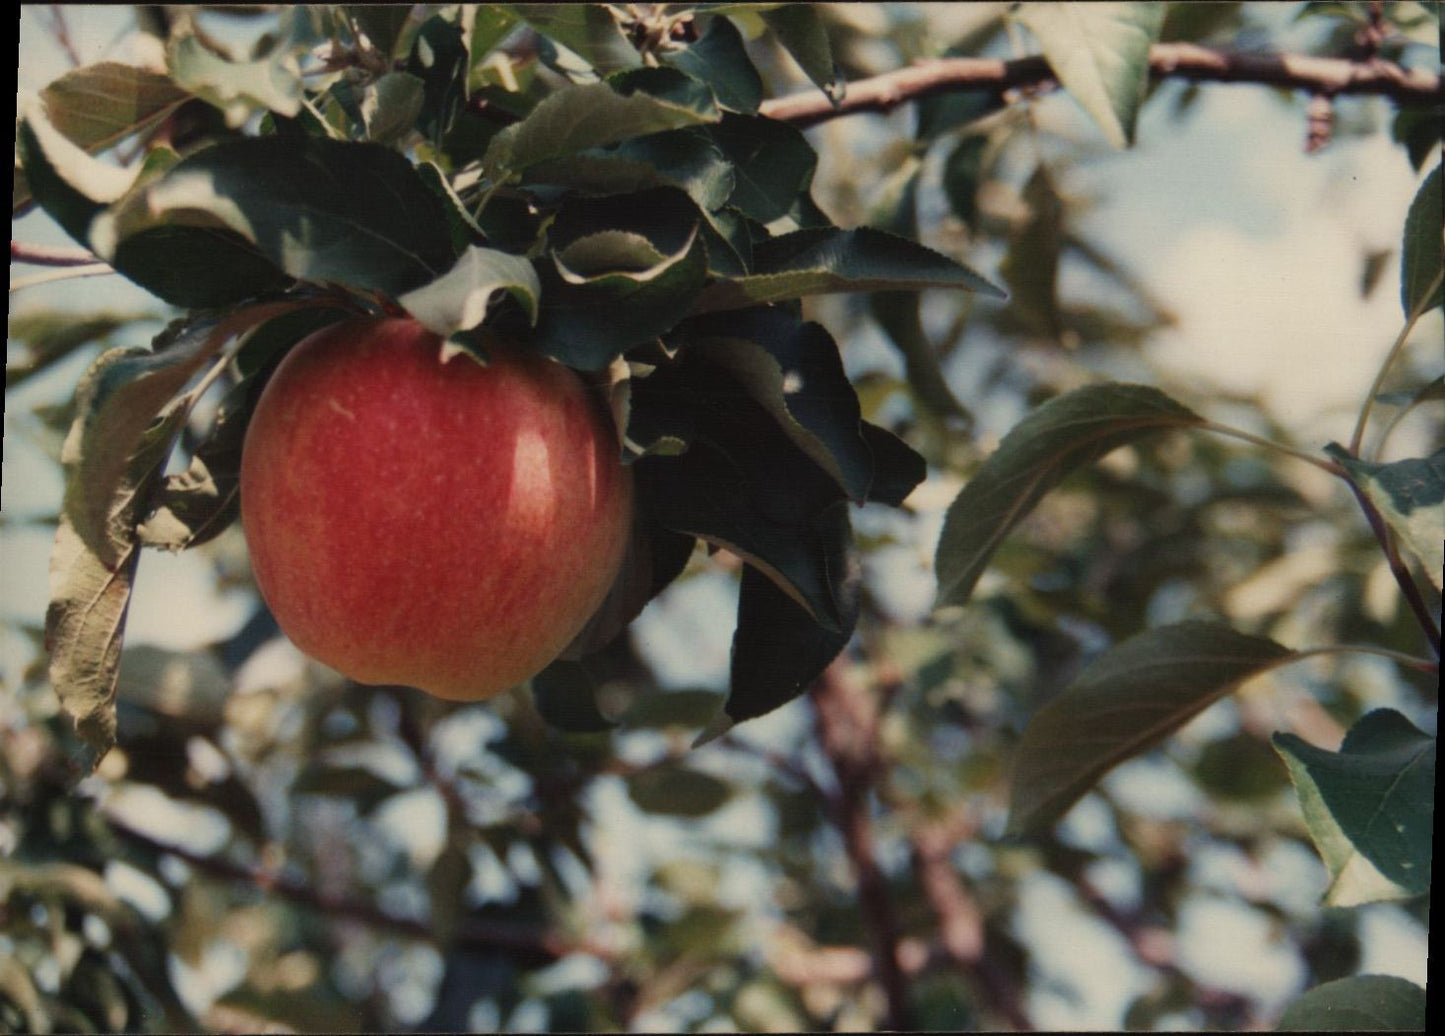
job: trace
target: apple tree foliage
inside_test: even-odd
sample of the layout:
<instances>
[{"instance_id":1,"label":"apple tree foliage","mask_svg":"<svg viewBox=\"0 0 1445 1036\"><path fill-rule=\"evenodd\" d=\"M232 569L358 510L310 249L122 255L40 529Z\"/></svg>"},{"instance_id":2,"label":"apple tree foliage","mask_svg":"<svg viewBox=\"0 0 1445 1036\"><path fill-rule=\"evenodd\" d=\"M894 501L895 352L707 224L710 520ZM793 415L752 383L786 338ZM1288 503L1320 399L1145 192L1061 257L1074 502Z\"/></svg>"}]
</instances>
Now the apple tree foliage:
<instances>
[{"instance_id":1,"label":"apple tree foliage","mask_svg":"<svg viewBox=\"0 0 1445 1036\"><path fill-rule=\"evenodd\" d=\"M1086 232L1068 172L1092 147L1133 145L1144 106L1166 104L1155 47L1243 48L1249 4L1000 4L945 41L900 5L442 5L140 10L136 21L164 50L164 65L79 64L21 105L12 210L42 209L86 253L154 298L151 312L19 311L11 316L7 393L90 357L67 400L35 415L55 436L62 475L41 660L18 682L0 808L17 852L0 869L0 1021L17 1028L462 1028L501 1024L578 1029L714 1022L737 1028L1027 1025L1030 985L1049 981L1013 923L1026 871L1061 876L1151 972L1125 1020L1243 1027L1261 1020L1248 996L1206 988L1150 935L1178 929L1196 847L1253 860L1307 840L1327 871L1330 908L1390 901L1428 917L1436 738L1415 723L1438 678L1445 452L1389 460L1395 427L1437 415L1442 380L1407 363L1415 325L1437 326L1442 293L1438 45L1434 96L1362 108L1353 132L1387 134L1425 176L1401 224L1398 340L1384 343L1352 436L1296 450L1255 400L1258 435L1213 420L1218 402L1103 372L1146 368L1148 337L1173 317ZM247 585L236 524L240 441L260 388L288 348L347 314L403 312L480 360L500 334L583 372L610 404L640 509L624 566L602 608L558 661L486 715L308 670L303 682L232 695L232 683L276 632L264 609L215 651L190 654L123 642L144 549L206 552L227 581ZM1348 916L1257 896L1254 905L1289 928L1315 988L1287 1009L1284 1024L1412 1027L1423 1020L1423 991L1400 979L1354 974L1359 938ZM651 601L721 570L737 585L728 691L661 685L628 629ZM712 835L711 856L649 860L643 902L604 904L598 789L611 779L640 814L694 827L724 812L768 817L770 837ZM1322 50L1409 71L1439 26L1433 7L1302 4ZM916 90L856 155L805 125L843 125L849 93L920 58L1024 56L987 81ZM921 493L950 486L933 559L937 609L924 623L895 620L869 577L881 558L907 552ZM151 789L227 831L210 851L171 842L73 788ZM1181 769L1204 799L1190 827L1129 805L1120 776ZM423 798L441 810L441 841L409 855L344 839ZM204 971L216 940L243 947L244 974L206 1003L178 992L177 968ZM1098 141L1048 140L1029 61L1085 114ZM813 724L791 754L746 739L749 721L806 695ZM723 889L729 868L751 868L778 890L768 947L748 942L757 919ZM1331 529L1330 564L1310 578L1289 567L1295 541ZM1255 679L1306 700L1294 726L1239 686ZM973 410L997 400L1021 416L995 445L978 436ZM1371 656L1390 667L1391 708L1342 659ZM1114 832L1100 841L1059 824L1083 798ZM860 370L849 347L867 335L890 346L891 364ZM117 866L139 874L165 908L117 892ZM579 986L547 974L579 956L605 973ZM1133 868L1136 895L1100 890L1104 865ZM1186 736L1213 706L1233 717L1228 734ZM1076 269L1108 285L1097 301L1064 291ZM228 19L266 23L247 49L227 42ZM822 99L805 118L778 101L797 94ZM967 353L973 333L1005 345L995 356ZM1178 121L1208 83L1172 94ZM1362 291L1374 292L1384 255L1370 255Z\"/></svg>"}]
</instances>

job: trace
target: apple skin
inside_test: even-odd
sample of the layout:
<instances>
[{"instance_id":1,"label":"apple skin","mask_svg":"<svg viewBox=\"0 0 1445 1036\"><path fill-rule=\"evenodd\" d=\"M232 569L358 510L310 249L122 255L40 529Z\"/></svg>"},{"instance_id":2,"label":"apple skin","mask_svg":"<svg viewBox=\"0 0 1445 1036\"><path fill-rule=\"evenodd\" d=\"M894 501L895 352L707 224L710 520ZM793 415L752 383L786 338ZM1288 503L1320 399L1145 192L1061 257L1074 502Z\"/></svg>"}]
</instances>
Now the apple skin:
<instances>
[{"instance_id":1,"label":"apple skin","mask_svg":"<svg viewBox=\"0 0 1445 1036\"><path fill-rule=\"evenodd\" d=\"M486 367L461 354L441 362L442 339L407 317L345 319L306 338L285 357L263 391L246 431L240 477L241 517L257 585L281 628L300 650L363 684L407 684L448 700L477 701L493 697L533 676L557 657L602 603L620 565L630 533L633 489L610 418L576 373L553 360L506 345L488 346Z\"/></svg>"}]
</instances>

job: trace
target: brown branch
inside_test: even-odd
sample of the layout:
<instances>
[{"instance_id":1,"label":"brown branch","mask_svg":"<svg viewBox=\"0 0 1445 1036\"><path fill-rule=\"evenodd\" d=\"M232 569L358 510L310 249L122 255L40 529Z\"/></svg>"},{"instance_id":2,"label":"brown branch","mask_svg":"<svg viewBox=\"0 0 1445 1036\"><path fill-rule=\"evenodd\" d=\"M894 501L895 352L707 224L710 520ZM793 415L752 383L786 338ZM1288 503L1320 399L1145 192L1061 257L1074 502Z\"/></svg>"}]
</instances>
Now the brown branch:
<instances>
[{"instance_id":1,"label":"brown branch","mask_svg":"<svg viewBox=\"0 0 1445 1036\"><path fill-rule=\"evenodd\" d=\"M438 937L429 924L419 919L398 916L383 910L374 903L327 894L309 885L285 879L266 870L248 867L220 857L204 855L170 844L122 823L114 817L107 817L107 826L117 837L153 852L168 854L213 877L251 886L311 909L327 917L348 919L422 941L437 943ZM606 956L599 948L573 944L560 937L529 926L507 922L465 918L458 925L450 941L451 946L508 950L557 960L574 952L586 952Z\"/></svg>"},{"instance_id":2,"label":"brown branch","mask_svg":"<svg viewBox=\"0 0 1445 1036\"><path fill-rule=\"evenodd\" d=\"M893 1031L911 1030L907 980L899 959L900 935L885 877L874 854L869 795L882 766L878 753L878 710L867 689L850 676L845 656L829 665L811 689L819 738L824 752L836 774L837 788L829 803L857 881L860 912L869 937L874 973L884 990L887 1003L887 1027Z\"/></svg>"},{"instance_id":3,"label":"brown branch","mask_svg":"<svg viewBox=\"0 0 1445 1036\"><path fill-rule=\"evenodd\" d=\"M1327 95L1372 94L1387 96L1401 104L1441 104L1441 76L1419 69L1407 69L1386 60L1357 61L1292 54L1259 54L1222 51L1184 42L1154 45L1150 52L1151 77L1193 81L1252 83ZM817 89L767 101L761 106L762 115L804 127L843 115L865 112L887 112L906 102L940 94L974 90L997 92L1055 82L1053 71L1042 55L1012 60L981 58L938 58L848 84L846 96L835 109Z\"/></svg>"},{"instance_id":4,"label":"brown branch","mask_svg":"<svg viewBox=\"0 0 1445 1036\"><path fill-rule=\"evenodd\" d=\"M97 256L87 250L20 242L13 240L10 247L12 261L33 265L59 267L86 266L102 262Z\"/></svg>"}]
</instances>

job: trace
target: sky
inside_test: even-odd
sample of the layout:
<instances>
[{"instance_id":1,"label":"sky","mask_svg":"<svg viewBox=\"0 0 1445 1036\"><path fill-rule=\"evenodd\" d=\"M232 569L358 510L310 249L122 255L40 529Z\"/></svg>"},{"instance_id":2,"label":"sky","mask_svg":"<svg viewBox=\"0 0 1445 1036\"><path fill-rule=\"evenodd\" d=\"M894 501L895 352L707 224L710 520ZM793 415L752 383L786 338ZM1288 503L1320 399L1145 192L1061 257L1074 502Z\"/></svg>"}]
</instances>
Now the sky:
<instances>
[{"instance_id":1,"label":"sky","mask_svg":"<svg viewBox=\"0 0 1445 1036\"><path fill-rule=\"evenodd\" d=\"M1379 134L1358 138L1342 134L1321 155L1305 156L1303 111L1256 87L1207 86L1189 120L1176 126L1164 96L1145 107L1135 149L1101 156L1070 171L1070 186L1100 198L1085 227L1129 266L1180 319L1149 347L1167 385L1191 406L1205 405L1213 387L1260 394L1302 448L1349 437L1360 396L1400 326L1397 259L1391 260L1374 295L1359 297L1360 264L1364 252L1397 248L1403 215L1420 182L1399 148ZM12 520L54 512L60 501L61 481L32 440L37 433L23 415L31 401L64 392L84 367L78 360L9 398L5 420L0 575L0 684L9 684L33 649L11 626L43 623L49 533ZM1059 976L1082 1000L1040 984L1032 1008L1041 1027L1106 1028L1116 1027L1143 974L1110 934L1071 912L1062 891L1040 876L1018 920L1020 932L1042 948L1040 969ZM126 642L188 650L228 637L249 615L245 593L216 593L210 562L202 556L148 553L141 567ZM736 590L724 578L708 577L683 583L651 604L635 625L637 639L665 683L724 688ZM1184 912L1187 967L1224 988L1252 989L1271 1002L1286 1003L1304 978L1295 965L1277 955L1253 913L1206 894ZM926 486L915 498L920 542L898 548L878 570L881 594L901 618L925 617L932 602L931 544L956 487ZM1389 907L1364 911L1368 969L1424 981L1425 947L1422 932ZM601 788L597 805L620 820L601 836L601 861L641 879L638 838L658 852L679 851L674 828L646 826L616 789ZM159 311L147 294L112 277L13 291L12 311L73 304ZM77 48L86 60L138 54L121 36L126 9L65 8ZM64 59L43 29L44 9L27 8L21 20L17 90L33 91L64 70ZM1041 124L1076 139L1088 140L1093 128L1069 98L1058 94L1037 103ZM785 745L798 729L801 704L747 725L747 737ZM1438 369L1443 331L1437 309L1415 332L1413 354L1421 369ZM1324 871L1313 858L1278 861L1279 873L1323 893ZM53 244L69 243L42 215L20 221L16 238ZM983 432L1001 435L1018 415L1001 412ZM277 673L300 666L299 656L273 651ZM1396 448L1421 448L1407 428ZM434 811L418 810L409 824L422 824ZM720 819L725 826L750 823L737 815Z\"/></svg>"}]
</instances>

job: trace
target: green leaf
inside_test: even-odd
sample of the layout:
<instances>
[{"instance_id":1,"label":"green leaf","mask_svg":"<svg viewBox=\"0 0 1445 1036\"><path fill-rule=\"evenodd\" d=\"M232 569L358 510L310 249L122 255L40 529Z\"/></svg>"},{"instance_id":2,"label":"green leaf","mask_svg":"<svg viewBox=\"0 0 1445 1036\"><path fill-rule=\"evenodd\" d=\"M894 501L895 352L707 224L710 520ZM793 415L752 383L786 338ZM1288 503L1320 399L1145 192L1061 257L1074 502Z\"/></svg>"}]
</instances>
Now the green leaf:
<instances>
[{"instance_id":1,"label":"green leaf","mask_svg":"<svg viewBox=\"0 0 1445 1036\"><path fill-rule=\"evenodd\" d=\"M1047 493L1071 473L1117 448L1169 429L1201 424L1202 418L1152 387L1119 383L1106 383L1085 387L1047 401L1011 431L949 506L935 558L940 606L965 603L1001 542Z\"/></svg>"},{"instance_id":2,"label":"green leaf","mask_svg":"<svg viewBox=\"0 0 1445 1036\"><path fill-rule=\"evenodd\" d=\"M621 716L621 723L625 729L663 729L671 727L701 728L717 714L724 700L723 696L713 691L699 690L683 690L640 695Z\"/></svg>"},{"instance_id":3,"label":"green leaf","mask_svg":"<svg viewBox=\"0 0 1445 1036\"><path fill-rule=\"evenodd\" d=\"M867 498L873 474L872 456L861 430L861 413L856 396L844 370L838 346L826 329L814 322L801 323L780 309L763 307L732 312L692 322L680 329L679 338L699 358L731 373L801 451L827 472L850 498L860 503Z\"/></svg>"},{"instance_id":4,"label":"green leaf","mask_svg":"<svg viewBox=\"0 0 1445 1036\"><path fill-rule=\"evenodd\" d=\"M958 140L945 159L942 171L942 186L952 212L972 231L977 231L979 224L978 192L983 182L983 158L988 146L987 138L980 135L970 135Z\"/></svg>"},{"instance_id":5,"label":"green leaf","mask_svg":"<svg viewBox=\"0 0 1445 1036\"><path fill-rule=\"evenodd\" d=\"M413 43L405 70L423 83L423 95L416 127L429 140L438 145L452 125L458 110L466 98L469 73L469 55L460 28L441 15L436 15L423 22Z\"/></svg>"},{"instance_id":6,"label":"green leaf","mask_svg":"<svg viewBox=\"0 0 1445 1036\"><path fill-rule=\"evenodd\" d=\"M388 59L396 57L403 30L412 14L412 6L405 4L376 3L346 5L344 9L375 47Z\"/></svg>"},{"instance_id":7,"label":"green leaf","mask_svg":"<svg viewBox=\"0 0 1445 1036\"><path fill-rule=\"evenodd\" d=\"M1383 975L1358 975L1323 983L1305 992L1286 1008L1276 1028L1281 1031L1337 1031L1360 1032L1385 1031L1424 1031L1427 1019L1427 996L1425 990L1403 978Z\"/></svg>"},{"instance_id":8,"label":"green leaf","mask_svg":"<svg viewBox=\"0 0 1445 1036\"><path fill-rule=\"evenodd\" d=\"M545 161L559 159L593 148L615 144L635 137L717 121L719 114L715 108L700 109L639 91L623 96L606 83L596 83L559 90L541 101L522 121L506 128L491 139L484 160L485 170L494 183L523 176L530 167Z\"/></svg>"},{"instance_id":9,"label":"green leaf","mask_svg":"<svg viewBox=\"0 0 1445 1036\"><path fill-rule=\"evenodd\" d=\"M1412 168L1419 172L1432 155L1437 154L1441 140L1441 121L1433 110L1426 108L1402 108L1397 112L1391 127L1392 139L1404 145L1409 156Z\"/></svg>"},{"instance_id":10,"label":"green leaf","mask_svg":"<svg viewBox=\"0 0 1445 1036\"><path fill-rule=\"evenodd\" d=\"M426 85L421 78L406 72L390 72L370 82L363 87L357 100L357 111L366 139L382 144L393 145L401 141L416 127L426 101Z\"/></svg>"},{"instance_id":11,"label":"green leaf","mask_svg":"<svg viewBox=\"0 0 1445 1036\"><path fill-rule=\"evenodd\" d=\"M295 117L301 110L304 89L296 56L284 48L255 60L234 61L210 51L195 34L173 37L168 47L167 60L171 77L176 85L205 100L222 111L228 126L238 129L256 110L268 110L287 117Z\"/></svg>"},{"instance_id":12,"label":"green leaf","mask_svg":"<svg viewBox=\"0 0 1445 1036\"><path fill-rule=\"evenodd\" d=\"M90 248L89 231L92 221L106 206L124 196L136 181L137 170L121 169L92 157L53 126L40 103L22 101L17 129L17 150L29 189L46 212L75 240Z\"/></svg>"},{"instance_id":13,"label":"green leaf","mask_svg":"<svg viewBox=\"0 0 1445 1036\"><path fill-rule=\"evenodd\" d=\"M177 225L146 228L120 242L109 261L119 273L167 303L185 309L217 309L232 306L252 298L286 288L293 280L240 235L224 228Z\"/></svg>"},{"instance_id":14,"label":"green leaf","mask_svg":"<svg viewBox=\"0 0 1445 1036\"><path fill-rule=\"evenodd\" d=\"M531 684L534 706L549 725L569 733L596 733L612 729L616 724L599 711L596 700L597 686L586 667L579 661L557 660L532 679Z\"/></svg>"},{"instance_id":15,"label":"green leaf","mask_svg":"<svg viewBox=\"0 0 1445 1036\"><path fill-rule=\"evenodd\" d=\"M734 171L715 144L693 130L678 130L647 135L603 149L588 150L561 160L544 162L529 168L526 182L564 187L588 194L625 194L668 185L685 191L702 210L721 209L734 189Z\"/></svg>"},{"instance_id":16,"label":"green leaf","mask_svg":"<svg viewBox=\"0 0 1445 1036\"><path fill-rule=\"evenodd\" d=\"M713 17L699 39L681 51L661 54L662 60L710 87L719 105L730 111L755 114L763 98L763 83L747 52L741 34L726 17Z\"/></svg>"},{"instance_id":17,"label":"green leaf","mask_svg":"<svg viewBox=\"0 0 1445 1036\"><path fill-rule=\"evenodd\" d=\"M574 197L562 206L549 231L552 257L538 261L544 303L534 336L537 348L573 367L586 370L604 370L623 350L660 336L691 311L707 275L707 254L699 229L703 219L690 198L674 188L659 188L644 192L593 199Z\"/></svg>"},{"instance_id":18,"label":"green leaf","mask_svg":"<svg viewBox=\"0 0 1445 1036\"><path fill-rule=\"evenodd\" d=\"M497 292L506 291L521 305L532 321L536 321L541 288L534 266L525 258L490 249L473 246L468 248L451 268L439 278L401 296L398 301L421 324L445 339L479 326L486 316L489 304Z\"/></svg>"},{"instance_id":19,"label":"green leaf","mask_svg":"<svg viewBox=\"0 0 1445 1036\"><path fill-rule=\"evenodd\" d=\"M919 292L875 292L869 298L870 313L904 357L906 377L915 398L922 407L935 415L968 418L968 413L949 388L937 354L922 325ZM874 226L904 238L916 239L918 235L917 193L922 164L921 159L910 157L885 185L880 201L875 204L870 220Z\"/></svg>"},{"instance_id":20,"label":"green leaf","mask_svg":"<svg viewBox=\"0 0 1445 1036\"><path fill-rule=\"evenodd\" d=\"M1420 562L1427 576L1438 589L1442 586L1442 571L1445 567L1445 448L1426 458L1414 458L1388 463L1374 463L1357 459L1337 444L1330 444L1325 450L1345 468L1351 479L1372 502L1401 541Z\"/></svg>"},{"instance_id":21,"label":"green leaf","mask_svg":"<svg viewBox=\"0 0 1445 1036\"><path fill-rule=\"evenodd\" d=\"M1089 665L1071 685L1034 715L1025 730L1014 757L1009 832L1017 834L1038 831L1062 816L1112 768L1160 743L1189 720L1244 681L1296 658L1296 653L1272 641L1242 634L1215 623L1192 621L1145 631L1113 647Z\"/></svg>"},{"instance_id":22,"label":"green leaf","mask_svg":"<svg viewBox=\"0 0 1445 1036\"><path fill-rule=\"evenodd\" d=\"M645 378L634 378L628 438L634 438L634 422L651 414L654 426L685 428L688 446L679 456L645 456L635 462L640 508L665 528L728 548L773 579L823 626L838 630L847 604L835 595L836 574L842 570L848 547L843 531L829 515L846 498L834 479L802 452L733 374L685 348L674 361L665 362Z\"/></svg>"},{"instance_id":23,"label":"green leaf","mask_svg":"<svg viewBox=\"0 0 1445 1036\"><path fill-rule=\"evenodd\" d=\"M705 130L734 169L736 183L727 204L760 223L765 224L791 213L799 197L808 194L816 168L817 155L800 130L790 125L759 116L724 113L718 123Z\"/></svg>"},{"instance_id":24,"label":"green leaf","mask_svg":"<svg viewBox=\"0 0 1445 1036\"><path fill-rule=\"evenodd\" d=\"M126 528L126 539L118 536L113 526L119 499L134 491L134 457L146 442L149 428L199 369L214 357L232 337L272 317L300 307L300 303L280 303L244 308L222 320L179 322L158 338L156 351L128 347L111 350L98 358L77 387L77 414L62 450L62 463L68 475L65 511L72 533L104 564L120 563L122 556L111 549L128 550L132 528ZM178 409L183 418L190 401L185 400ZM125 510L132 527L134 515Z\"/></svg>"},{"instance_id":25,"label":"green leaf","mask_svg":"<svg viewBox=\"0 0 1445 1036\"><path fill-rule=\"evenodd\" d=\"M715 811L728 801L733 791L727 783L713 776L676 764L649 767L626 778L628 795L636 806L644 812L656 815L692 819L699 818Z\"/></svg>"},{"instance_id":26,"label":"green leaf","mask_svg":"<svg viewBox=\"0 0 1445 1036\"><path fill-rule=\"evenodd\" d=\"M96 381L82 381L80 411L62 456L66 492L50 561L49 600L46 616L46 642L50 655L48 678L89 753L70 762L76 778L87 776L115 742L116 725L115 696L124 630L139 555L134 526L162 472L174 439L184 422L185 408L175 406L133 440L99 515L95 514L84 469L85 454L79 448ZM76 522L99 526L83 533Z\"/></svg>"},{"instance_id":27,"label":"green leaf","mask_svg":"<svg viewBox=\"0 0 1445 1036\"><path fill-rule=\"evenodd\" d=\"M1430 891L1436 742L1395 711L1382 708L1366 714L1349 730L1338 754L1317 748L1288 733L1275 734L1273 743L1289 767L1311 835L1333 878L1324 902L1333 906L1352 906L1384 899L1404 899Z\"/></svg>"},{"instance_id":28,"label":"green leaf","mask_svg":"<svg viewBox=\"0 0 1445 1036\"><path fill-rule=\"evenodd\" d=\"M1438 164L1425 179L1410 206L1405 225L1401 274L1401 302L1406 316L1442 305L1445 300L1445 292L1442 288L1442 167Z\"/></svg>"},{"instance_id":29,"label":"green leaf","mask_svg":"<svg viewBox=\"0 0 1445 1036\"><path fill-rule=\"evenodd\" d=\"M1030 216L1014 236L998 270L1011 294L1012 308L1029 328L1057 342L1064 331L1057 292L1058 271L1063 240L1063 204L1042 164L1034 171L1023 192L1023 199L1029 208Z\"/></svg>"},{"instance_id":30,"label":"green leaf","mask_svg":"<svg viewBox=\"0 0 1445 1036\"><path fill-rule=\"evenodd\" d=\"M451 267L454 258L444 207L405 158L382 146L305 137L265 137L228 141L195 153L97 219L90 237L96 252L120 264L124 242L140 232L157 226L224 227L241 236L278 268L297 278L319 282L335 282L395 295L430 282ZM224 266L228 257L219 255L215 265Z\"/></svg>"},{"instance_id":31,"label":"green leaf","mask_svg":"<svg viewBox=\"0 0 1445 1036\"><path fill-rule=\"evenodd\" d=\"M605 76L616 71L639 67L642 63L641 55L628 41L605 4L561 4L529 3L509 5L506 9L552 42L560 44L578 56L600 75Z\"/></svg>"},{"instance_id":32,"label":"green leaf","mask_svg":"<svg viewBox=\"0 0 1445 1036\"><path fill-rule=\"evenodd\" d=\"M873 457L873 478L869 488L867 500L900 508L915 488L926 479L927 467L925 459L894 433L864 420L861 431Z\"/></svg>"},{"instance_id":33,"label":"green leaf","mask_svg":"<svg viewBox=\"0 0 1445 1036\"><path fill-rule=\"evenodd\" d=\"M837 524L845 545L827 571L841 612L836 630L823 627L767 577L751 566L744 569L739 599L737 626L732 647L730 692L723 711L733 724L765 714L799 697L846 646L857 620L857 590L861 568L851 546L846 503L831 508L828 519ZM711 727L707 739L723 731Z\"/></svg>"},{"instance_id":34,"label":"green leaf","mask_svg":"<svg viewBox=\"0 0 1445 1036\"><path fill-rule=\"evenodd\" d=\"M24 348L24 357L6 365L4 386L8 390L93 342L106 340L114 331L138 322L154 319L156 315L140 312L115 312L105 311L86 313L69 310L31 310L21 313L11 313L8 324L8 340Z\"/></svg>"},{"instance_id":35,"label":"green leaf","mask_svg":"<svg viewBox=\"0 0 1445 1036\"><path fill-rule=\"evenodd\" d=\"M732 309L827 293L911 290L940 287L976 291L1000 297L1003 293L971 269L942 254L910 240L867 227L851 229L804 229L760 243L754 250L752 275L718 279L702 292L694 309L698 312Z\"/></svg>"},{"instance_id":36,"label":"green leaf","mask_svg":"<svg viewBox=\"0 0 1445 1036\"><path fill-rule=\"evenodd\" d=\"M842 76L835 64L826 30L813 3L793 3L758 11L761 17L781 45L796 61L811 81L818 86L835 106L842 101L846 91Z\"/></svg>"},{"instance_id":37,"label":"green leaf","mask_svg":"<svg viewBox=\"0 0 1445 1036\"><path fill-rule=\"evenodd\" d=\"M149 129L170 115L192 96L167 77L138 67L111 62L101 62L68 71L42 89L38 97L50 124L61 134L90 155L107 149L131 136ZM30 200L30 190L22 171L18 167L12 193L12 206L18 209Z\"/></svg>"},{"instance_id":38,"label":"green leaf","mask_svg":"<svg viewBox=\"0 0 1445 1036\"><path fill-rule=\"evenodd\" d=\"M1166 13L1166 5L1157 3L1085 3L1065 1L1023 4L1015 17L1037 37L1045 55L1063 87L1086 109L1116 148L1133 144L1137 118L1149 80L1149 49L1158 38Z\"/></svg>"}]
</instances>

